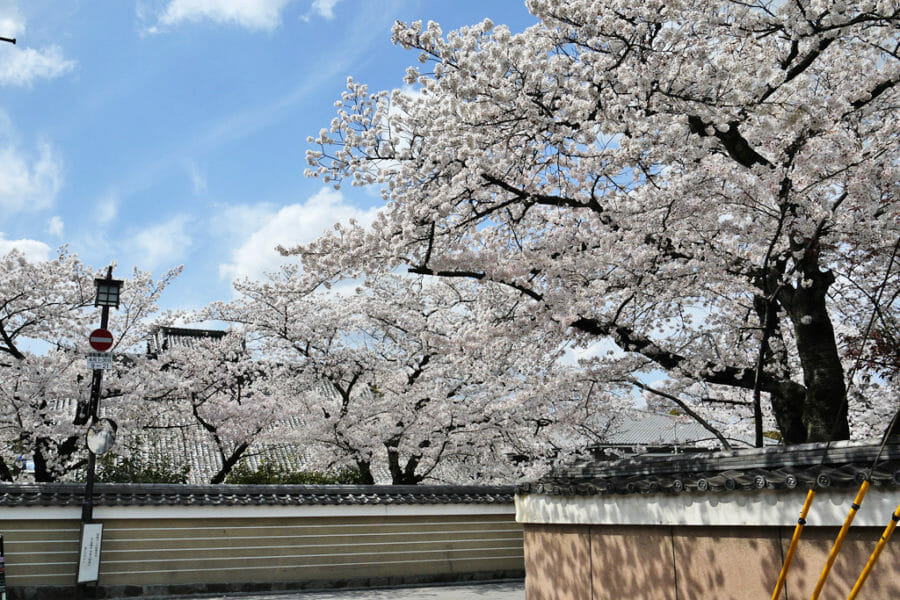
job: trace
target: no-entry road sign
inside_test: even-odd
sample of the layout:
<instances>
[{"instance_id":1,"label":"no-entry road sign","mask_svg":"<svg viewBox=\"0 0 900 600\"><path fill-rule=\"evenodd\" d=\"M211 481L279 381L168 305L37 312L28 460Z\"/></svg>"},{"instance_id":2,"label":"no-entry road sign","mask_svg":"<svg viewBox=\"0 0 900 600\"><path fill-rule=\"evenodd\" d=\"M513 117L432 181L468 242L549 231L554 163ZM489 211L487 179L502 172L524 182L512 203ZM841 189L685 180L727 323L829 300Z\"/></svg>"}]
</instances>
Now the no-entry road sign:
<instances>
[{"instance_id":1,"label":"no-entry road sign","mask_svg":"<svg viewBox=\"0 0 900 600\"><path fill-rule=\"evenodd\" d=\"M89 335L89 343L93 349L101 352L109 350L113 344L113 335L107 329L96 329Z\"/></svg>"}]
</instances>

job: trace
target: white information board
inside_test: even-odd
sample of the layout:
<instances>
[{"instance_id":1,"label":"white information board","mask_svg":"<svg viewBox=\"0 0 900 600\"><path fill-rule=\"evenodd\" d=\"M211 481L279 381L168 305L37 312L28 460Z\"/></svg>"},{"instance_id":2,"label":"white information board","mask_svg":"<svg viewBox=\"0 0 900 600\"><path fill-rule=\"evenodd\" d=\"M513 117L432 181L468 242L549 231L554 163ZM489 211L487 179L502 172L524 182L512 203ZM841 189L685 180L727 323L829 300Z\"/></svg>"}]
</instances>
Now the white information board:
<instances>
[{"instance_id":1,"label":"white information board","mask_svg":"<svg viewBox=\"0 0 900 600\"><path fill-rule=\"evenodd\" d=\"M82 527L81 544L77 583L94 582L98 580L99 572L103 523L84 523Z\"/></svg>"},{"instance_id":2,"label":"white information board","mask_svg":"<svg viewBox=\"0 0 900 600\"><path fill-rule=\"evenodd\" d=\"M106 352L90 352L86 354L87 363L87 367L92 370L101 369L111 369L113 366L112 355Z\"/></svg>"}]
</instances>

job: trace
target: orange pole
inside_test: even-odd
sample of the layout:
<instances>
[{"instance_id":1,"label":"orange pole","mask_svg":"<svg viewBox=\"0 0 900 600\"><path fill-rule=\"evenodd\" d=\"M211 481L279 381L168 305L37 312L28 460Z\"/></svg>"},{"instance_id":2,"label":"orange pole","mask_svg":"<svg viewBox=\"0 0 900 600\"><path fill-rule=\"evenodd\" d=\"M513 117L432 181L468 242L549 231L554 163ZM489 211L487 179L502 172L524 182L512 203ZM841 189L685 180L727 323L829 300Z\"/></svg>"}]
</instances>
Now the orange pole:
<instances>
[{"instance_id":1,"label":"orange pole","mask_svg":"<svg viewBox=\"0 0 900 600\"><path fill-rule=\"evenodd\" d=\"M839 533L832 549L829 555L812 596L810 600L817 600L843 543L852 522L869 488L869 480L864 480L853 503L850 511Z\"/></svg>"},{"instance_id":2,"label":"orange pole","mask_svg":"<svg viewBox=\"0 0 900 600\"><path fill-rule=\"evenodd\" d=\"M855 600L862 586L878 559L883 549L893 533L898 521L900 521L900 504L897 509L893 514L890 521L877 545L848 597L848 600Z\"/></svg>"},{"instance_id":3,"label":"orange pole","mask_svg":"<svg viewBox=\"0 0 900 600\"><path fill-rule=\"evenodd\" d=\"M797 548L801 533L806 523L806 519L815 495L815 491L811 488L809 490L796 525L790 545L774 591L772 595L772 600L776 600L784 586L789 568Z\"/></svg>"}]
</instances>

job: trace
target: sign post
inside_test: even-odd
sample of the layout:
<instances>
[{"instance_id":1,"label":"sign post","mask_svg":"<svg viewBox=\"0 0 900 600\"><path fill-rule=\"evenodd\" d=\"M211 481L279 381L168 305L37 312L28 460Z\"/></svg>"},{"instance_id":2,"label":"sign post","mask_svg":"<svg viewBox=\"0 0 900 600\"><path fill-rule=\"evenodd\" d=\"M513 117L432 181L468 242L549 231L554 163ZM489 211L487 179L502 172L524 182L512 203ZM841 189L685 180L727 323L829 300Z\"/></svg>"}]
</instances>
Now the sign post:
<instances>
[{"instance_id":1,"label":"sign post","mask_svg":"<svg viewBox=\"0 0 900 600\"><path fill-rule=\"evenodd\" d=\"M90 333L88 341L95 352L88 359L88 364L92 371L91 393L89 402L82 411L81 404L76 414L75 425L89 424L90 428L87 435L88 449L88 461L81 519L81 539L80 558L76 586L79 600L84 597L86 582L99 582L100 546L102 535L102 524L93 522L93 492L96 463L96 451L106 452L114 441L115 428L98 422L99 405L103 370L111 367L111 358L107 352L112 347L114 340L112 333L107 330L110 307L118 308L120 292L123 282L112 278L112 266L109 266L106 278L95 278L95 306L101 306L101 319L100 328Z\"/></svg>"}]
</instances>

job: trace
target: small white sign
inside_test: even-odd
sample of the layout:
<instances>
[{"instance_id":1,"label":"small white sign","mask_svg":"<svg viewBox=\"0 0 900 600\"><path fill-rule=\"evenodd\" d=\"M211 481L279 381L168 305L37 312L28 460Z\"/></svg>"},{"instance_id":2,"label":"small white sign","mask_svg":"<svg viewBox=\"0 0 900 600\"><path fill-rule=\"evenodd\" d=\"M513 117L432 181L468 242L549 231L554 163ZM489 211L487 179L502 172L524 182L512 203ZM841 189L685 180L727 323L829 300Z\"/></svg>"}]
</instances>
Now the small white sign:
<instances>
[{"instance_id":1,"label":"small white sign","mask_svg":"<svg viewBox=\"0 0 900 600\"><path fill-rule=\"evenodd\" d=\"M77 583L93 582L98 581L99 573L102 533L103 523L83 523L82 529L80 557L77 580Z\"/></svg>"},{"instance_id":2,"label":"small white sign","mask_svg":"<svg viewBox=\"0 0 900 600\"><path fill-rule=\"evenodd\" d=\"M90 352L86 354L88 368L93 370L98 369L111 369L113 365L112 356L110 353L102 352Z\"/></svg>"}]
</instances>

